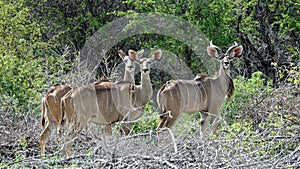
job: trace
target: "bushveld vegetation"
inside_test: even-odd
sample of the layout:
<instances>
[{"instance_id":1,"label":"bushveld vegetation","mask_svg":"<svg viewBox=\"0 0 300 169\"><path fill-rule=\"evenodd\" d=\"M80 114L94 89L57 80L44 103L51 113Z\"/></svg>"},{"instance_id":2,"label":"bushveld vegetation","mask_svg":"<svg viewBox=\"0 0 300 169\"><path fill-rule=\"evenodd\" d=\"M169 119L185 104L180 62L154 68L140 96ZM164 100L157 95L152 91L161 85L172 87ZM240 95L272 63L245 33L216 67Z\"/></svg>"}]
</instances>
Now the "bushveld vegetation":
<instances>
[{"instance_id":1,"label":"bushveld vegetation","mask_svg":"<svg viewBox=\"0 0 300 169\"><path fill-rule=\"evenodd\" d=\"M0 138L0 168L46 168L67 167L98 168L102 167L186 168L196 167L201 168L300 168L300 79L300 3L295 0L254 1L230 0L200 1L196 0L180 1L147 0L99 1L82 0L58 1L0 0ZM169 140L168 144L159 145L155 131L157 124L157 109L155 96L145 108L145 115L134 123L134 128L129 137L120 137L116 123L113 139L105 142L101 136L99 126L89 126L76 142L75 156L64 158L60 156L60 148L52 138L46 149L48 156L40 157L39 143L41 106L41 99L49 87L57 83L67 83L73 85L86 84L102 76L115 79L112 68L121 62L117 55L118 48L127 51L131 49L137 50L149 48L157 48L173 53L188 66L193 74L206 73L206 69L199 57L188 44L170 36L150 33L138 34L121 40L106 52L97 68L97 73L93 78L83 73L79 75L75 72L80 64L80 51L93 34L107 24L122 17L145 12L164 13L184 19L192 24L217 45L225 48L235 41L242 45L244 49L243 56L232 64L231 71L236 89L232 98L224 103L220 112L220 123L217 136L211 136L205 139L200 136L200 114L184 115L176 124L173 133L175 138ZM161 72L154 69L150 72L154 91L171 78L166 72Z\"/></svg>"}]
</instances>

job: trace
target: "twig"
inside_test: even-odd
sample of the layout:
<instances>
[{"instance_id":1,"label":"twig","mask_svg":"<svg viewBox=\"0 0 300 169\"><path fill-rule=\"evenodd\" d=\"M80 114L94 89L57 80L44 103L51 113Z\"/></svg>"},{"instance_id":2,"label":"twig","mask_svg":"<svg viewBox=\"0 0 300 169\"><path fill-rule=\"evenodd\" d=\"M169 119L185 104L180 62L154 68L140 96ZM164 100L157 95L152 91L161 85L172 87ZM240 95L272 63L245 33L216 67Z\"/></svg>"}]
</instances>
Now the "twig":
<instances>
[{"instance_id":1,"label":"twig","mask_svg":"<svg viewBox=\"0 0 300 169\"><path fill-rule=\"evenodd\" d=\"M175 141L175 137L174 137L173 133L170 128L165 128L167 127L160 129L163 130L161 131L166 130L170 133L171 137L174 147L174 150L176 154L178 152L177 147L177 145Z\"/></svg>"},{"instance_id":2,"label":"twig","mask_svg":"<svg viewBox=\"0 0 300 169\"><path fill-rule=\"evenodd\" d=\"M178 167L170 163L169 161L165 160L162 162L168 165L168 166L172 168L177 169Z\"/></svg>"}]
</instances>

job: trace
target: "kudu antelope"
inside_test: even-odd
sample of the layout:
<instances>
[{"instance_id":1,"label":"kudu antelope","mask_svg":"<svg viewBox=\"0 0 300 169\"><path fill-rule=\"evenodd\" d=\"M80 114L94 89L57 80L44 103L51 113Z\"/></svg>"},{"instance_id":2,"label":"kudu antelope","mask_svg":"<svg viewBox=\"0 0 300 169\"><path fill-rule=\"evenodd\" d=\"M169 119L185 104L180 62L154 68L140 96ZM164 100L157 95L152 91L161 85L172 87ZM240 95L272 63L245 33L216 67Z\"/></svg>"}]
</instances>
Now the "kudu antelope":
<instances>
[{"instance_id":1,"label":"kudu antelope","mask_svg":"<svg viewBox=\"0 0 300 169\"><path fill-rule=\"evenodd\" d=\"M243 49L244 48L236 43L232 46L223 54L221 49L210 42L210 46L207 47L207 53L211 58L216 59L220 62L220 67L218 72L214 77L210 77L207 75L199 75L193 80L172 80L163 85L158 92L157 97L157 102L160 110L159 115L160 120L159 124L157 128L158 131L164 127L171 128L174 126L176 120L181 116L182 112L188 113L201 112L202 119L201 122L201 127L202 133L206 133L209 121L206 117L210 116L211 123L213 132L216 134L217 124L219 118L218 113L225 98L225 97L230 98L234 91L234 86L233 81L228 73L229 62L232 58L241 56Z\"/></svg>"},{"instance_id":2,"label":"kudu antelope","mask_svg":"<svg viewBox=\"0 0 300 169\"><path fill-rule=\"evenodd\" d=\"M72 89L69 85L59 84L50 87L48 91L43 97L42 100L42 105L41 126L43 130L40 135L41 154L45 154L45 145L50 137L53 130L56 129L58 134L63 121L63 117L61 109L61 98L68 92ZM142 55L144 51L143 50L138 52L132 51L134 50L129 50L127 55L121 50L117 51L125 64L125 69L124 80L132 81L134 84L134 76L135 64L136 58ZM105 85L113 83L105 78L101 78L92 85ZM111 127L112 126L109 125L105 126L105 133L111 134Z\"/></svg>"},{"instance_id":3,"label":"kudu antelope","mask_svg":"<svg viewBox=\"0 0 300 169\"><path fill-rule=\"evenodd\" d=\"M140 67L141 77L141 84L139 85L134 86L134 90L130 92L132 92L131 99L132 99L131 103L132 105L130 106L134 107L136 115L139 114L138 118L144 113L144 109L145 105L149 102L153 94L152 83L151 85L150 74L151 66L154 61L160 60L162 54L162 50L158 50L153 53L152 58L142 58L137 60L138 63ZM121 127L126 135L130 132L131 128L132 127L130 122L127 122L127 124ZM141 112L139 113L138 113L136 112Z\"/></svg>"},{"instance_id":4,"label":"kudu antelope","mask_svg":"<svg viewBox=\"0 0 300 169\"><path fill-rule=\"evenodd\" d=\"M82 86L65 95L62 99L62 111L66 112L67 121L72 127L67 138L72 141L69 141L64 149L63 154L68 155L68 151L72 145L73 141L83 128L83 127L89 123L93 123L99 125L105 125L115 123L113 122L126 121L124 122L135 120L141 117L144 113L144 106L150 99L152 95L152 88L150 78L149 76L151 63L156 60L160 59L162 51L158 50L153 53L152 58L137 59L141 67L141 85L135 85L131 82L125 81L118 82L107 85ZM130 132L129 125L121 125L121 126L126 136Z\"/></svg>"},{"instance_id":5,"label":"kudu antelope","mask_svg":"<svg viewBox=\"0 0 300 169\"><path fill-rule=\"evenodd\" d=\"M43 130L40 135L40 139L41 153L44 154L45 150L45 145L49 138L51 134L53 129L57 129L57 132L59 132L62 121L62 116L61 112L60 107L61 98L69 91L71 90L71 86L62 84L57 84L50 88L49 89L48 91L42 99L42 112L41 119L40 123Z\"/></svg>"},{"instance_id":6,"label":"kudu antelope","mask_svg":"<svg viewBox=\"0 0 300 169\"><path fill-rule=\"evenodd\" d=\"M135 72L135 64L138 58L139 58L144 54L144 50L143 50L136 52L133 50L129 50L127 55L121 50L118 51L120 57L121 57L125 65L124 76L123 81L127 81L132 83L134 86L135 82L134 74ZM112 129L111 124L106 124L105 127L105 134L109 136L113 135L112 134ZM111 81L110 83L106 83L107 84L111 84ZM103 84L105 84L104 83L100 83Z\"/></svg>"}]
</instances>

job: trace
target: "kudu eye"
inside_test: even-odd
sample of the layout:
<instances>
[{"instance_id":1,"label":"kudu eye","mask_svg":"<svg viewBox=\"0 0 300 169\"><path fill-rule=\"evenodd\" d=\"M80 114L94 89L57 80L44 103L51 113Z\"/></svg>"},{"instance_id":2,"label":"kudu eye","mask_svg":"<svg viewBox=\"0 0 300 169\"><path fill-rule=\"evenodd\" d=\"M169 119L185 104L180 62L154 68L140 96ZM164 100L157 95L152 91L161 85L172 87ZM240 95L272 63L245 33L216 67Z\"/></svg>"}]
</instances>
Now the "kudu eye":
<instances>
[{"instance_id":1,"label":"kudu eye","mask_svg":"<svg viewBox=\"0 0 300 169\"><path fill-rule=\"evenodd\" d=\"M226 57L224 53L223 55L220 56L220 60L222 60Z\"/></svg>"}]
</instances>

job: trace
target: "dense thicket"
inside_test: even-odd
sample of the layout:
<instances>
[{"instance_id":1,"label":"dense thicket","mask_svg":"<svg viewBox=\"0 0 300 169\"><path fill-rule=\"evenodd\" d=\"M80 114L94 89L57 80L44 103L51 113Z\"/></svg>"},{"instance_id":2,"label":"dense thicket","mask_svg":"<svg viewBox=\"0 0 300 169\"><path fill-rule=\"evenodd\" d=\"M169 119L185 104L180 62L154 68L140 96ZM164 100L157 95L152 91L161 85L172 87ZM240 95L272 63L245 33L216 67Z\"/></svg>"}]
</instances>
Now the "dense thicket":
<instances>
[{"instance_id":1,"label":"dense thicket","mask_svg":"<svg viewBox=\"0 0 300 169\"><path fill-rule=\"evenodd\" d=\"M27 101L36 102L47 80L49 85L60 80L54 80L50 75L56 76L66 70L60 66L63 59L70 59L70 55L75 57L88 39L101 27L117 18L133 13L150 12L156 12L170 14L183 18L195 25L210 39L220 46L227 46L234 41L241 43L244 47L243 61L238 65L240 74L249 78L254 71L262 71L266 79L272 79L275 86L284 76L280 77L279 72L283 67L289 69L297 64L299 60L299 9L299 3L293 0L285 1L211 1L133 1L91 1L87 0L81 1L29 1L23 0L18 2L12 1L1 1L1 78L2 105L13 104L20 108L24 108L29 106ZM159 47L172 52L182 57L194 73L200 72L199 65L191 48L176 39L162 35L144 34L129 38L117 44L120 49L139 49L143 47ZM68 56L64 55L68 51Z\"/></svg>"},{"instance_id":2,"label":"dense thicket","mask_svg":"<svg viewBox=\"0 0 300 169\"><path fill-rule=\"evenodd\" d=\"M221 47L228 46L235 40L244 46L243 60L236 65L236 73L249 78L254 71L263 71L263 77L267 80L271 79L275 87L281 81L286 80L290 70L295 69L299 61L300 22L299 15L299 2L295 0L281 1L239 1L198 1L194 0L184 1L166 1L162 0L156 1L149 0L145 1L91 1L87 0L79 1L75 0L69 1L33 1L23 0L18 2L12 1L1 1L1 33L1 42L0 46L1 58L1 92L2 106L13 105L20 111L26 111L32 104L36 104L40 97L40 92L53 83L60 82L62 74L69 70L61 65L66 67L70 60L74 60L88 39L100 28L116 19L133 13L154 12L169 14L182 18L193 24L205 34L205 36ZM148 47L162 48L181 57L192 70L194 74L201 71L201 64L192 48L177 39L163 35L151 34L141 34L124 40L115 45L116 47L111 49L111 53L116 54L116 49L138 49ZM115 57L113 62L119 61ZM158 78L157 80L166 80Z\"/></svg>"}]
</instances>

